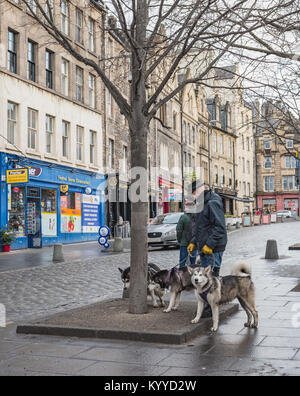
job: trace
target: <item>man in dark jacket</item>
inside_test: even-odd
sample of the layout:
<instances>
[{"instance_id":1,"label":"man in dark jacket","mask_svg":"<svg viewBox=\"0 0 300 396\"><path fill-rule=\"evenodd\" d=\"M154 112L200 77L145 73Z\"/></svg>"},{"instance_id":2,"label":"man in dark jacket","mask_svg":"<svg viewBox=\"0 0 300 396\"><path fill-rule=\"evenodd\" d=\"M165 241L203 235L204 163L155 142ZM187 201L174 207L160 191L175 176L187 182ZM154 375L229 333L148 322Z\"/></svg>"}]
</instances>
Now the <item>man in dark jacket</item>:
<instances>
[{"instance_id":1,"label":"man in dark jacket","mask_svg":"<svg viewBox=\"0 0 300 396\"><path fill-rule=\"evenodd\" d=\"M200 194L204 194L203 199L203 209L197 211L195 224L192 241L188 247L188 252L191 253L197 248L200 253L201 266L206 267L210 265L212 267L214 276L219 276L223 255L228 242L227 233L223 203L219 195L215 193L211 190L205 191L203 187L199 195L199 190L198 191L195 184L193 187L193 194L198 202Z\"/></svg>"},{"instance_id":2,"label":"man in dark jacket","mask_svg":"<svg viewBox=\"0 0 300 396\"><path fill-rule=\"evenodd\" d=\"M180 268L186 266L187 259L188 257L188 253L187 248L191 242L193 235L193 224L195 220L195 214L187 211L184 215L182 215L178 223L177 228L177 239L180 246ZM197 251L195 248L189 262L193 265L196 263Z\"/></svg>"}]
</instances>

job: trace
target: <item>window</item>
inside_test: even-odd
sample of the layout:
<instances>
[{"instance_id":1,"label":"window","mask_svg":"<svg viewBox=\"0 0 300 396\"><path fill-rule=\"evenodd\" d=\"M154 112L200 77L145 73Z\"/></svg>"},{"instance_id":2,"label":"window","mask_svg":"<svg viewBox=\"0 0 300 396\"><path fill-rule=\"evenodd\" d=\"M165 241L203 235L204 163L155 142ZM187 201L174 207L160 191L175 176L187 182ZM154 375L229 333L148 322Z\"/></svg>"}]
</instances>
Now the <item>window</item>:
<instances>
[{"instance_id":1,"label":"window","mask_svg":"<svg viewBox=\"0 0 300 396\"><path fill-rule=\"evenodd\" d=\"M123 157L122 170L124 175L127 174L128 158L128 148L125 146L123 146ZM150 168L151 168L150 166L149 170L150 172Z\"/></svg>"},{"instance_id":2,"label":"window","mask_svg":"<svg viewBox=\"0 0 300 396\"><path fill-rule=\"evenodd\" d=\"M251 184L249 183L247 183L247 196L250 197L251 197Z\"/></svg>"},{"instance_id":3,"label":"window","mask_svg":"<svg viewBox=\"0 0 300 396\"><path fill-rule=\"evenodd\" d=\"M173 129L176 133L177 129L177 114L175 111L173 114Z\"/></svg>"},{"instance_id":4,"label":"window","mask_svg":"<svg viewBox=\"0 0 300 396\"><path fill-rule=\"evenodd\" d=\"M218 185L218 168L219 167L215 166L214 171L214 177L215 185Z\"/></svg>"},{"instance_id":5,"label":"window","mask_svg":"<svg viewBox=\"0 0 300 396\"><path fill-rule=\"evenodd\" d=\"M250 166L250 161L247 161L247 172L250 176L251 171Z\"/></svg>"},{"instance_id":6,"label":"window","mask_svg":"<svg viewBox=\"0 0 300 396\"><path fill-rule=\"evenodd\" d=\"M8 185L8 227L9 231L16 233L16 237L24 237L26 234L26 221L25 198L25 187L21 187L17 185Z\"/></svg>"},{"instance_id":7,"label":"window","mask_svg":"<svg viewBox=\"0 0 300 396\"><path fill-rule=\"evenodd\" d=\"M46 116L46 153L50 154L53 150L53 143L54 125L54 117L47 115Z\"/></svg>"},{"instance_id":8,"label":"window","mask_svg":"<svg viewBox=\"0 0 300 396\"><path fill-rule=\"evenodd\" d=\"M10 30L8 32L8 71L12 72L13 73L17 73L17 33L14 32Z\"/></svg>"},{"instance_id":9,"label":"window","mask_svg":"<svg viewBox=\"0 0 300 396\"><path fill-rule=\"evenodd\" d=\"M229 186L232 187L233 183L233 175L232 170L229 170Z\"/></svg>"},{"instance_id":10,"label":"window","mask_svg":"<svg viewBox=\"0 0 300 396\"><path fill-rule=\"evenodd\" d=\"M96 164L96 140L97 136L96 132L92 131L90 131L90 164Z\"/></svg>"},{"instance_id":11,"label":"window","mask_svg":"<svg viewBox=\"0 0 300 396\"><path fill-rule=\"evenodd\" d=\"M295 186L295 176L283 176L283 187L284 191L290 191L294 190Z\"/></svg>"},{"instance_id":12,"label":"window","mask_svg":"<svg viewBox=\"0 0 300 396\"><path fill-rule=\"evenodd\" d=\"M89 105L93 108L95 108L95 77L91 74L89 74Z\"/></svg>"},{"instance_id":13,"label":"window","mask_svg":"<svg viewBox=\"0 0 300 396\"><path fill-rule=\"evenodd\" d=\"M63 95L68 96L69 94L69 62L64 59L62 59L61 70L61 90Z\"/></svg>"},{"instance_id":14,"label":"window","mask_svg":"<svg viewBox=\"0 0 300 396\"><path fill-rule=\"evenodd\" d=\"M46 6L45 10L46 14L50 20L53 20L53 17L54 13L53 15L54 7L53 0L46 0Z\"/></svg>"},{"instance_id":15,"label":"window","mask_svg":"<svg viewBox=\"0 0 300 396\"><path fill-rule=\"evenodd\" d=\"M224 185L225 185L226 180L225 179L225 172L224 168L221 168L221 184Z\"/></svg>"},{"instance_id":16,"label":"window","mask_svg":"<svg viewBox=\"0 0 300 396\"><path fill-rule=\"evenodd\" d=\"M27 8L28 12L30 12L34 14L36 14L37 10L37 8L36 1L34 0L29 0L27 1L28 5Z\"/></svg>"},{"instance_id":17,"label":"window","mask_svg":"<svg viewBox=\"0 0 300 396\"><path fill-rule=\"evenodd\" d=\"M269 138L265 138L267 139L264 139L264 148L267 150L271 149L271 140Z\"/></svg>"},{"instance_id":18,"label":"window","mask_svg":"<svg viewBox=\"0 0 300 396\"><path fill-rule=\"evenodd\" d=\"M288 169L292 168L290 169L295 169L296 167L296 161L295 157L286 157L286 168Z\"/></svg>"},{"instance_id":19,"label":"window","mask_svg":"<svg viewBox=\"0 0 300 396\"><path fill-rule=\"evenodd\" d=\"M7 138L9 143L14 145L17 141L17 105L11 102L8 102L8 115L7 134Z\"/></svg>"},{"instance_id":20,"label":"window","mask_svg":"<svg viewBox=\"0 0 300 396\"><path fill-rule=\"evenodd\" d=\"M246 196L246 182L243 182L243 191L242 191L244 196Z\"/></svg>"},{"instance_id":21,"label":"window","mask_svg":"<svg viewBox=\"0 0 300 396\"><path fill-rule=\"evenodd\" d=\"M79 43L83 43L83 13L80 9L76 8L76 13L75 32L75 40Z\"/></svg>"},{"instance_id":22,"label":"window","mask_svg":"<svg viewBox=\"0 0 300 396\"><path fill-rule=\"evenodd\" d=\"M293 149L294 147L294 141L291 139L286 139L286 147L289 149Z\"/></svg>"},{"instance_id":23,"label":"window","mask_svg":"<svg viewBox=\"0 0 300 396\"><path fill-rule=\"evenodd\" d=\"M77 66L76 67L76 100L80 102L83 102L83 69Z\"/></svg>"},{"instance_id":24,"label":"window","mask_svg":"<svg viewBox=\"0 0 300 396\"><path fill-rule=\"evenodd\" d=\"M64 158L68 158L69 152L69 123L65 121L63 121L62 124L62 155Z\"/></svg>"},{"instance_id":25,"label":"window","mask_svg":"<svg viewBox=\"0 0 300 396\"><path fill-rule=\"evenodd\" d=\"M84 130L82 127L78 126L77 125L76 132L76 157L77 161L83 161L83 148L84 134Z\"/></svg>"},{"instance_id":26,"label":"window","mask_svg":"<svg viewBox=\"0 0 300 396\"><path fill-rule=\"evenodd\" d=\"M217 152L217 135L215 131L213 134L213 144L214 152Z\"/></svg>"},{"instance_id":27,"label":"window","mask_svg":"<svg viewBox=\"0 0 300 396\"><path fill-rule=\"evenodd\" d=\"M62 31L64 34L69 35L69 4L67 0L61 0L61 25Z\"/></svg>"},{"instance_id":28,"label":"window","mask_svg":"<svg viewBox=\"0 0 300 396\"><path fill-rule=\"evenodd\" d=\"M220 136L220 154L224 154L224 137L222 136Z\"/></svg>"},{"instance_id":29,"label":"window","mask_svg":"<svg viewBox=\"0 0 300 396\"><path fill-rule=\"evenodd\" d=\"M46 50L46 87L50 89L53 89L53 59L54 55L52 51Z\"/></svg>"},{"instance_id":30,"label":"window","mask_svg":"<svg viewBox=\"0 0 300 396\"><path fill-rule=\"evenodd\" d=\"M245 158L242 158L243 172L244 173L246 173L246 167Z\"/></svg>"},{"instance_id":31,"label":"window","mask_svg":"<svg viewBox=\"0 0 300 396\"><path fill-rule=\"evenodd\" d=\"M249 136L246 140L246 149L249 153L250 149L250 140Z\"/></svg>"},{"instance_id":32,"label":"window","mask_svg":"<svg viewBox=\"0 0 300 396\"><path fill-rule=\"evenodd\" d=\"M37 111L30 109L28 109L28 148L34 150L36 150L37 146Z\"/></svg>"},{"instance_id":33,"label":"window","mask_svg":"<svg viewBox=\"0 0 300 396\"><path fill-rule=\"evenodd\" d=\"M196 142L196 136L195 127L192 127L192 139L194 145Z\"/></svg>"},{"instance_id":34,"label":"window","mask_svg":"<svg viewBox=\"0 0 300 396\"><path fill-rule=\"evenodd\" d=\"M166 169L166 171L169 167L169 154L168 147L166 144L162 143L160 149L160 160L161 168ZM185 158L187 162L187 157L187 156L185 153L186 157ZM186 162L186 167L187 165L187 163Z\"/></svg>"},{"instance_id":35,"label":"window","mask_svg":"<svg viewBox=\"0 0 300 396\"><path fill-rule=\"evenodd\" d=\"M94 21L90 18L88 20L88 31L89 45L89 49L91 52L95 52L95 25Z\"/></svg>"},{"instance_id":36,"label":"window","mask_svg":"<svg viewBox=\"0 0 300 396\"><path fill-rule=\"evenodd\" d=\"M274 192L274 176L268 176L264 177L264 188L265 192Z\"/></svg>"},{"instance_id":37,"label":"window","mask_svg":"<svg viewBox=\"0 0 300 396\"><path fill-rule=\"evenodd\" d=\"M27 75L28 79L34 82L36 81L36 44L31 41L28 41L27 54L27 63L28 61L27 68Z\"/></svg>"},{"instance_id":38,"label":"window","mask_svg":"<svg viewBox=\"0 0 300 396\"><path fill-rule=\"evenodd\" d=\"M110 139L109 139L108 156L108 165L110 169L113 169L114 167L114 140Z\"/></svg>"},{"instance_id":39,"label":"window","mask_svg":"<svg viewBox=\"0 0 300 396\"><path fill-rule=\"evenodd\" d=\"M113 104L112 97L111 93L107 90L106 89L107 95L107 112L109 117L112 118L113 114Z\"/></svg>"},{"instance_id":40,"label":"window","mask_svg":"<svg viewBox=\"0 0 300 396\"><path fill-rule=\"evenodd\" d=\"M228 157L231 158L232 154L231 140L232 139L228 138Z\"/></svg>"},{"instance_id":41,"label":"window","mask_svg":"<svg viewBox=\"0 0 300 396\"><path fill-rule=\"evenodd\" d=\"M183 127L183 141L185 144L186 140L186 123L184 120Z\"/></svg>"},{"instance_id":42,"label":"window","mask_svg":"<svg viewBox=\"0 0 300 396\"><path fill-rule=\"evenodd\" d=\"M265 169L272 169L272 157L265 157Z\"/></svg>"}]
</instances>

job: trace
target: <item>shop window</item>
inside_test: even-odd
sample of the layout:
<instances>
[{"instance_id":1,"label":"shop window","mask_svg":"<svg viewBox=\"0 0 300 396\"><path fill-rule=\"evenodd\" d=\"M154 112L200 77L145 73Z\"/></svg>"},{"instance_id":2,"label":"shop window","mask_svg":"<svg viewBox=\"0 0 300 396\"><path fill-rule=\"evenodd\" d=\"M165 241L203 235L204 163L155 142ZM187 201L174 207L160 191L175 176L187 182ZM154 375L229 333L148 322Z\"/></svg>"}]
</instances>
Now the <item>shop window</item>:
<instances>
[{"instance_id":1,"label":"shop window","mask_svg":"<svg viewBox=\"0 0 300 396\"><path fill-rule=\"evenodd\" d=\"M52 190L44 189L42 191L42 198L41 202L42 212L47 213L56 213L57 209L56 194L56 190Z\"/></svg>"},{"instance_id":2,"label":"shop window","mask_svg":"<svg viewBox=\"0 0 300 396\"><path fill-rule=\"evenodd\" d=\"M8 187L8 227L10 231L16 233L17 237L24 237L26 232L25 221L25 189L26 188L12 185Z\"/></svg>"},{"instance_id":3,"label":"shop window","mask_svg":"<svg viewBox=\"0 0 300 396\"><path fill-rule=\"evenodd\" d=\"M41 199L42 231L42 236L57 236L57 194L56 190L42 189Z\"/></svg>"},{"instance_id":4,"label":"shop window","mask_svg":"<svg viewBox=\"0 0 300 396\"><path fill-rule=\"evenodd\" d=\"M81 233L81 194L72 192L69 192L65 194L61 194L61 233Z\"/></svg>"}]
</instances>

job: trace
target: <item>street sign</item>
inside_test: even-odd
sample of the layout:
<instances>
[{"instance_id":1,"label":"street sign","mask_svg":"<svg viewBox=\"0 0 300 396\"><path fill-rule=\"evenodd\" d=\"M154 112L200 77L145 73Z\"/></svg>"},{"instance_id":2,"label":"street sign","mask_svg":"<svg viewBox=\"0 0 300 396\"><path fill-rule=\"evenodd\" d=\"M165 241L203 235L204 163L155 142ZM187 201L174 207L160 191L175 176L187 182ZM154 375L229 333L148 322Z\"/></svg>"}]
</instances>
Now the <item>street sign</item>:
<instances>
[{"instance_id":1,"label":"street sign","mask_svg":"<svg viewBox=\"0 0 300 396\"><path fill-rule=\"evenodd\" d=\"M28 169L14 169L12 170L7 170L6 174L7 180L7 184L27 183L28 183Z\"/></svg>"}]
</instances>

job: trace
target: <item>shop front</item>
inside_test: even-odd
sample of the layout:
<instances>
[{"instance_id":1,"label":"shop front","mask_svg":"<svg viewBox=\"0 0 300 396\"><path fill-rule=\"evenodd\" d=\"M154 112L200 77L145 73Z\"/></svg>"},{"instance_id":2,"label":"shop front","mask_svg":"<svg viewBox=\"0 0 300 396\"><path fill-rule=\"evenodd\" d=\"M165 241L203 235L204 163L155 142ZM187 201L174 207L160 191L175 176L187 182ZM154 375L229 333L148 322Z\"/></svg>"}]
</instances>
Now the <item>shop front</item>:
<instances>
[{"instance_id":1,"label":"shop front","mask_svg":"<svg viewBox=\"0 0 300 396\"><path fill-rule=\"evenodd\" d=\"M174 182L172 182L161 177L159 179L159 190L160 188L159 196L158 211L158 215L170 213L174 213L182 211L182 186Z\"/></svg>"},{"instance_id":2,"label":"shop front","mask_svg":"<svg viewBox=\"0 0 300 396\"><path fill-rule=\"evenodd\" d=\"M96 174L45 162L26 159L1 152L1 228L7 228L15 233L17 238L11 249L39 248L45 246L50 246L56 243L70 243L96 240L99 227L104 224L104 207L102 191L98 191L98 187L103 183L104 177ZM28 170L28 181L19 179L10 180L7 176L7 171L16 172L20 169Z\"/></svg>"},{"instance_id":3,"label":"shop front","mask_svg":"<svg viewBox=\"0 0 300 396\"><path fill-rule=\"evenodd\" d=\"M273 213L284 210L290 210L295 218L299 215L299 194L278 194L273 196L258 196L257 201L258 199L258 207L264 211L264 212L268 212Z\"/></svg>"}]
</instances>

